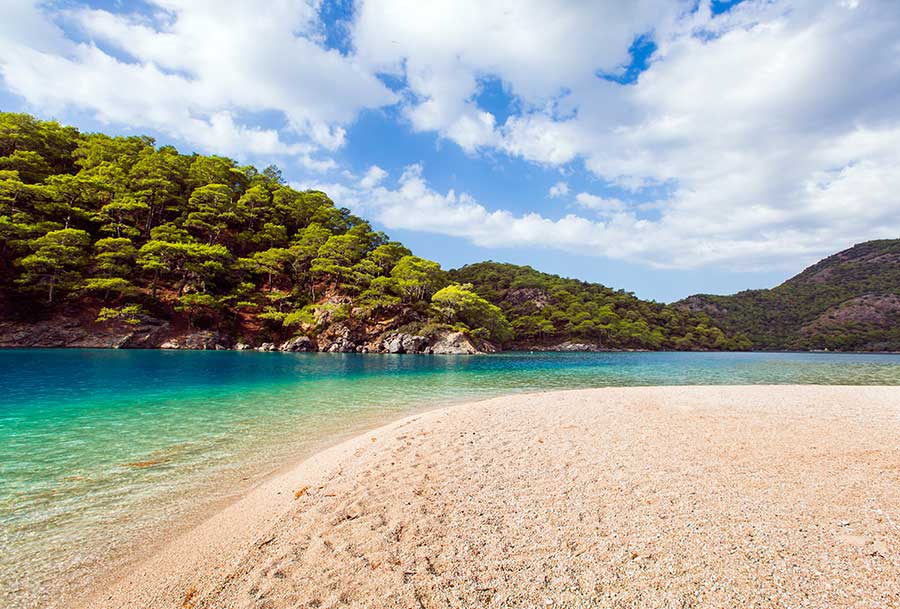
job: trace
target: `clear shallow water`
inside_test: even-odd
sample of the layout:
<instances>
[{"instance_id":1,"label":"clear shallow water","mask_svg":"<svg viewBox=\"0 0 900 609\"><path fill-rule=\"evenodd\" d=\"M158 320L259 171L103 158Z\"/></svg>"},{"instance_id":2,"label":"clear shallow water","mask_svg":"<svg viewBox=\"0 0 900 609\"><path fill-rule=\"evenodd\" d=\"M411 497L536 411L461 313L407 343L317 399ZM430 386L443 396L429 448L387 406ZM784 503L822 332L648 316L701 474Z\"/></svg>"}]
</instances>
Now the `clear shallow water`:
<instances>
[{"instance_id":1,"label":"clear shallow water","mask_svg":"<svg viewBox=\"0 0 900 609\"><path fill-rule=\"evenodd\" d=\"M68 350L0 350L0 608L49 605L59 584L77 580L105 557L120 557L133 544L183 515L244 490L253 478L330 441L419 408L512 392L603 386L705 384L900 384L900 355L640 353L563 354L506 354L490 356L414 356L213 352Z\"/></svg>"}]
</instances>

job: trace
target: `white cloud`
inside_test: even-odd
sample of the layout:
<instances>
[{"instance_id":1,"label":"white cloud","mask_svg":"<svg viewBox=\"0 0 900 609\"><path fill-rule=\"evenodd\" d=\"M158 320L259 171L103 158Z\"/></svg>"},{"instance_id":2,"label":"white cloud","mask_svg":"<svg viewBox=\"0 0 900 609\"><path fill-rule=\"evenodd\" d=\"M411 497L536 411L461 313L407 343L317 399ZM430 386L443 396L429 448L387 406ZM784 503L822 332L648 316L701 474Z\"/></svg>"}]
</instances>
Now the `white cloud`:
<instances>
[{"instance_id":1,"label":"white cloud","mask_svg":"<svg viewBox=\"0 0 900 609\"><path fill-rule=\"evenodd\" d=\"M354 41L364 62L405 76L409 84L407 112L415 126L453 139L459 118L487 111L477 105L478 83L485 78L497 78L516 99L519 110L501 124L458 142L466 150L489 148L555 168L580 162L595 176L636 194L634 203L642 202L641 190L665 185L666 198L651 202L658 212L651 220L635 218L622 209L640 206L582 197L580 205L614 214L608 223L564 221L583 228L579 253L617 256L621 251L652 264L691 266L712 264L734 268L757 268L772 264L795 265L864 239L900 236L900 162L900 5L892 0L824 3L818 0L747 0L715 18L705 1L693 12L680 3L517 3L433 2L417 11L417 20L404 19L412 8L406 0L365 0L354 25ZM612 72L628 61L627 50L634 37L652 30L658 48L649 67L632 86L596 78L597 71ZM444 195L443 200L455 210L471 209L472 201ZM535 223L534 217L506 217L515 226ZM496 231L501 236L514 243L516 231ZM631 222L632 232L611 230ZM505 213L484 211L486 219ZM473 228L472 240L484 241ZM427 122L418 116L427 107Z\"/></svg>"},{"instance_id":2,"label":"white cloud","mask_svg":"<svg viewBox=\"0 0 900 609\"><path fill-rule=\"evenodd\" d=\"M15 28L0 26L0 73L7 88L26 99L34 107L53 113L71 107L91 112L101 121L157 130L211 152L236 155L306 155L317 149L333 150L345 144L345 126L363 109L392 104L396 96L354 60L319 45L318 1L283 0L267 3L265 11L253 4L204 0L152 0L153 14L123 14L78 7L56 14L37 2L13 1L18 26L26 26L33 36L16 35ZM287 128L257 128L253 114L275 112ZM80 31L86 43L67 38L57 21Z\"/></svg>"},{"instance_id":3,"label":"white cloud","mask_svg":"<svg viewBox=\"0 0 900 609\"><path fill-rule=\"evenodd\" d=\"M299 165L308 171L314 173L323 173L338 169L339 167L338 163L333 158L324 158L320 159L312 157L308 154L303 154L297 159Z\"/></svg>"},{"instance_id":4,"label":"white cloud","mask_svg":"<svg viewBox=\"0 0 900 609\"><path fill-rule=\"evenodd\" d=\"M623 3L566 1L551 3L535 0L512 2L485 2L478 0L436 0L424 3L413 0L360 0L351 34L360 60L373 69L405 76L409 87L406 114L416 130L435 131L459 143L467 151L500 144L493 117L475 103L482 77L499 74L511 92L532 105L542 105L557 97L563 88L592 78L597 69L614 72L629 61L628 49L635 34L651 30L660 19L675 16L692 4L686 1L645 0Z\"/></svg>"},{"instance_id":5,"label":"white cloud","mask_svg":"<svg viewBox=\"0 0 900 609\"><path fill-rule=\"evenodd\" d=\"M576 195L575 200L581 207L601 213L605 213L623 210L626 206L621 200L614 198L606 198L585 192L581 192Z\"/></svg>"},{"instance_id":6,"label":"white cloud","mask_svg":"<svg viewBox=\"0 0 900 609\"><path fill-rule=\"evenodd\" d=\"M558 198L566 196L570 191L569 187L567 183L563 181L559 181L550 187L548 192L548 196L552 198Z\"/></svg>"},{"instance_id":7,"label":"white cloud","mask_svg":"<svg viewBox=\"0 0 900 609\"><path fill-rule=\"evenodd\" d=\"M388 172L376 165L372 165L368 170L364 176L359 182L360 187L365 190L369 190L380 184L387 176Z\"/></svg>"},{"instance_id":8,"label":"white cloud","mask_svg":"<svg viewBox=\"0 0 900 609\"><path fill-rule=\"evenodd\" d=\"M431 232L463 238L483 247L523 247L552 249L646 263L655 267L681 268L726 261L734 263L736 258L753 262L737 266L748 269L757 262L772 263L780 254L757 242L733 240L707 244L696 241L688 244L661 229L659 224L640 219L629 211L612 209L599 220L590 220L572 213L555 220L536 213L516 214L506 210L491 210L468 194L452 190L442 193L432 188L423 176L423 167L417 164L406 167L395 188L379 185L367 190L360 184L311 182L296 184L297 188L322 190L330 194L336 202L380 223L389 229L404 229Z\"/></svg>"}]
</instances>

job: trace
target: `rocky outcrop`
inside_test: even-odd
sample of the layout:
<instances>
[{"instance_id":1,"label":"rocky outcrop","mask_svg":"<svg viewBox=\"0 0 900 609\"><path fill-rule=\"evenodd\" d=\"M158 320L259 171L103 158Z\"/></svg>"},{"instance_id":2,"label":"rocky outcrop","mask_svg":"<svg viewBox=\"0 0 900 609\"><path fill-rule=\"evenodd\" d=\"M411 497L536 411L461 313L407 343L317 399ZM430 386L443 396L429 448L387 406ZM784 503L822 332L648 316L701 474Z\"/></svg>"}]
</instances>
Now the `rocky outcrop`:
<instances>
[{"instance_id":1,"label":"rocky outcrop","mask_svg":"<svg viewBox=\"0 0 900 609\"><path fill-rule=\"evenodd\" d=\"M444 355L449 354L478 354L480 351L473 341L468 336L461 332L448 332L439 336L431 345L431 353Z\"/></svg>"},{"instance_id":2,"label":"rocky outcrop","mask_svg":"<svg viewBox=\"0 0 900 609\"><path fill-rule=\"evenodd\" d=\"M382 352L396 354L401 354L408 353L412 354L419 353L429 353L430 340L426 336L413 335L405 333L392 333L382 339L375 350Z\"/></svg>"},{"instance_id":3,"label":"rocky outcrop","mask_svg":"<svg viewBox=\"0 0 900 609\"><path fill-rule=\"evenodd\" d=\"M394 332L386 333L377 339L365 345L363 352L371 352L391 354L434 354L441 355L491 353L497 351L496 347L489 342L480 340L461 332L446 330L439 330L427 336L401 332Z\"/></svg>"},{"instance_id":4,"label":"rocky outcrop","mask_svg":"<svg viewBox=\"0 0 900 609\"><path fill-rule=\"evenodd\" d=\"M853 325L862 326L888 326L895 325L900 317L900 295L889 294L885 295L873 294L869 294L851 299L827 310L810 323L803 326L801 332L807 335L836 328L840 328Z\"/></svg>"},{"instance_id":5,"label":"rocky outcrop","mask_svg":"<svg viewBox=\"0 0 900 609\"><path fill-rule=\"evenodd\" d=\"M728 314L728 309L720 304L715 302L705 295L693 295L676 302L673 306L681 310L696 313L703 313L714 317Z\"/></svg>"},{"instance_id":6,"label":"rocky outcrop","mask_svg":"<svg viewBox=\"0 0 900 609\"><path fill-rule=\"evenodd\" d=\"M574 341L565 341L557 344L546 346L542 346L532 349L533 350L556 352L594 352L602 350L599 346L593 343L586 343Z\"/></svg>"},{"instance_id":7,"label":"rocky outcrop","mask_svg":"<svg viewBox=\"0 0 900 609\"><path fill-rule=\"evenodd\" d=\"M97 323L88 315L77 320L61 316L37 322L13 321L0 322L0 347L155 348L170 350L216 350L302 352L415 354L466 354L489 353L497 351L494 345L461 332L439 330L428 335L387 329L397 325L382 322L382 325L366 326L360 323L334 322L313 338L306 335L300 335L281 341L252 342L252 337L237 342L232 335L212 330L178 330L170 322L143 315L139 323L132 325L120 321Z\"/></svg>"},{"instance_id":8,"label":"rocky outcrop","mask_svg":"<svg viewBox=\"0 0 900 609\"><path fill-rule=\"evenodd\" d=\"M539 288L516 288L508 291L504 299L513 306L524 306L534 311L540 310L551 303L549 295L543 290Z\"/></svg>"},{"instance_id":9,"label":"rocky outcrop","mask_svg":"<svg viewBox=\"0 0 900 609\"><path fill-rule=\"evenodd\" d=\"M220 350L227 349L231 344L230 339L212 331L197 331L171 338L159 345L159 349L210 350Z\"/></svg>"},{"instance_id":10,"label":"rocky outcrop","mask_svg":"<svg viewBox=\"0 0 900 609\"><path fill-rule=\"evenodd\" d=\"M81 348L156 348L169 332L169 323L152 318L142 319L140 323L134 325L117 322L97 323L92 321L87 324L81 320L61 317L32 323L14 321L0 322L0 347L39 348L58 347Z\"/></svg>"},{"instance_id":11,"label":"rocky outcrop","mask_svg":"<svg viewBox=\"0 0 900 609\"><path fill-rule=\"evenodd\" d=\"M309 337L300 335L292 338L279 345L278 350L284 352L309 352L316 351L317 349L316 345Z\"/></svg>"},{"instance_id":12,"label":"rocky outcrop","mask_svg":"<svg viewBox=\"0 0 900 609\"><path fill-rule=\"evenodd\" d=\"M346 353L355 352L362 349L362 345L365 341L357 329L353 328L346 324L341 322L336 322L326 327L324 331L316 338L317 347L318 351L334 353Z\"/></svg>"}]
</instances>

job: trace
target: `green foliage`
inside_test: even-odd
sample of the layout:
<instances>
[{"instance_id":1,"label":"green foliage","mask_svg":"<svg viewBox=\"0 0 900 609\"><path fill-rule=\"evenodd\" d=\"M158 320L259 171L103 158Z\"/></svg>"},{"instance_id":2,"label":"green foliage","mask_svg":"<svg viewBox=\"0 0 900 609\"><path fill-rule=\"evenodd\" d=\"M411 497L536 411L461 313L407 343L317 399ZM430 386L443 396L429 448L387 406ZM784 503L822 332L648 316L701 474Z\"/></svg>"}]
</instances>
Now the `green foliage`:
<instances>
[{"instance_id":1,"label":"green foliage","mask_svg":"<svg viewBox=\"0 0 900 609\"><path fill-rule=\"evenodd\" d=\"M706 315L686 313L599 286L541 274L526 267L490 264L474 265L448 274L436 263L418 257L318 191L298 191L285 185L278 168L255 169L218 156L184 155L169 146L157 148L151 138L89 134L21 114L0 113L0 287L22 311L39 310L51 314L64 294L66 302L101 308L101 319L136 320L143 305L156 316L186 320L191 325L221 328L241 337L259 331L274 338L297 326L322 329L332 323L383 328L386 323L417 324L424 328L455 327L498 342L548 342L577 337L611 347L666 348L732 348L741 343L712 324ZM522 290L537 290L535 298L521 298Z\"/></svg>"},{"instance_id":2,"label":"green foliage","mask_svg":"<svg viewBox=\"0 0 900 609\"><path fill-rule=\"evenodd\" d=\"M863 243L824 259L775 288L744 291L731 296L695 295L676 304L682 308L706 312L722 328L732 332L745 334L753 348L778 350L809 349L852 350L900 350L900 311L892 303L900 293L900 240L877 240Z\"/></svg>"},{"instance_id":3,"label":"green foliage","mask_svg":"<svg viewBox=\"0 0 900 609\"><path fill-rule=\"evenodd\" d=\"M605 286L541 273L529 267L486 262L466 266L450 272L450 279L471 285L472 291L500 308L512 327L515 342L520 345L549 345L570 341L586 343L609 349L744 349L747 343L738 336L726 335L702 313L693 313L656 303L642 300L627 292L613 290Z\"/></svg>"},{"instance_id":4,"label":"green foliage","mask_svg":"<svg viewBox=\"0 0 900 609\"><path fill-rule=\"evenodd\" d=\"M138 304L118 307L105 307L101 308L96 321L101 322L119 320L131 325L138 325L141 321L140 316L145 315L146 311Z\"/></svg>"},{"instance_id":5,"label":"green foliage","mask_svg":"<svg viewBox=\"0 0 900 609\"><path fill-rule=\"evenodd\" d=\"M457 284L451 284L437 291L432 297L432 305L438 316L442 321L452 324L463 324L466 329L472 330L478 335L501 344L513 338L513 330L500 308L492 304L472 291L470 284L461 285Z\"/></svg>"},{"instance_id":6,"label":"green foliage","mask_svg":"<svg viewBox=\"0 0 900 609\"><path fill-rule=\"evenodd\" d=\"M438 263L415 256L407 255L400 259L391 271L390 275L395 283L395 288L399 295L407 302L427 299L447 283L447 276Z\"/></svg>"},{"instance_id":7,"label":"green foliage","mask_svg":"<svg viewBox=\"0 0 900 609\"><path fill-rule=\"evenodd\" d=\"M305 325L315 325L315 312L313 306L307 306L302 309L294 311L285 315L283 318L282 323L285 327L289 327Z\"/></svg>"},{"instance_id":8,"label":"green foliage","mask_svg":"<svg viewBox=\"0 0 900 609\"><path fill-rule=\"evenodd\" d=\"M129 276L132 272L137 253L131 240L127 238L101 238L94 243L95 254L94 259L94 267L98 276L103 277L116 277L123 278Z\"/></svg>"},{"instance_id":9,"label":"green foliage","mask_svg":"<svg viewBox=\"0 0 900 609\"><path fill-rule=\"evenodd\" d=\"M111 294L119 296L133 295L136 291L135 287L127 280L119 277L95 277L85 281L82 287L82 291L89 292L102 293L104 302L108 299Z\"/></svg>"},{"instance_id":10,"label":"green foliage","mask_svg":"<svg viewBox=\"0 0 900 609\"><path fill-rule=\"evenodd\" d=\"M203 314L212 317L220 306L220 300L213 295L205 293L191 293L180 295L175 306L175 310L186 312L188 316L189 325L193 326L198 315Z\"/></svg>"},{"instance_id":11,"label":"green foliage","mask_svg":"<svg viewBox=\"0 0 900 609\"><path fill-rule=\"evenodd\" d=\"M30 290L47 291L48 303L53 303L55 292L72 289L80 283L82 271L88 262L87 252L90 242L90 235L82 230L68 228L52 231L31 241L29 245L34 252L18 260L16 265L23 271L16 282Z\"/></svg>"}]
</instances>

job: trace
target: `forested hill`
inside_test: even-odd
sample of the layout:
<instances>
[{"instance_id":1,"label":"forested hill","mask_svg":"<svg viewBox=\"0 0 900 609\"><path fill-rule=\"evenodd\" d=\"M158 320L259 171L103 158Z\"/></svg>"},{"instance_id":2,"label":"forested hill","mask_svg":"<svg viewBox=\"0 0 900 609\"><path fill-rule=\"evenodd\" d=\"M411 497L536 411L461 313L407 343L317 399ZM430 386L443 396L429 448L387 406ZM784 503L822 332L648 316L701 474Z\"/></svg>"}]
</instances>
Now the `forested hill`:
<instances>
[{"instance_id":1,"label":"forested hill","mask_svg":"<svg viewBox=\"0 0 900 609\"><path fill-rule=\"evenodd\" d=\"M729 296L695 295L676 304L681 308L708 314L719 324L733 332L740 332L749 336L755 349L810 349L888 351L900 351L900 239L865 242L826 258L775 288L762 290L750 290Z\"/></svg>"},{"instance_id":2,"label":"forested hill","mask_svg":"<svg viewBox=\"0 0 900 609\"><path fill-rule=\"evenodd\" d=\"M518 348L533 349L559 348L577 350L597 348L667 350L699 349L722 350L745 349L750 344L743 337L728 334L712 323L707 315L639 299L630 293L601 285L539 272L530 267L484 261L449 272L452 280L470 285L476 293L499 307L511 324L514 334L513 344Z\"/></svg>"},{"instance_id":3,"label":"forested hill","mask_svg":"<svg viewBox=\"0 0 900 609\"><path fill-rule=\"evenodd\" d=\"M169 146L157 147L151 138L90 134L22 114L0 113L0 346L82 346L418 352L468 352L500 346L575 338L602 347L698 349L742 347L711 324L707 317L641 301L624 293L509 266L477 265L448 274L438 264L418 257L318 191L300 192L286 185L276 167L258 170L219 156L186 155Z\"/></svg>"}]
</instances>

